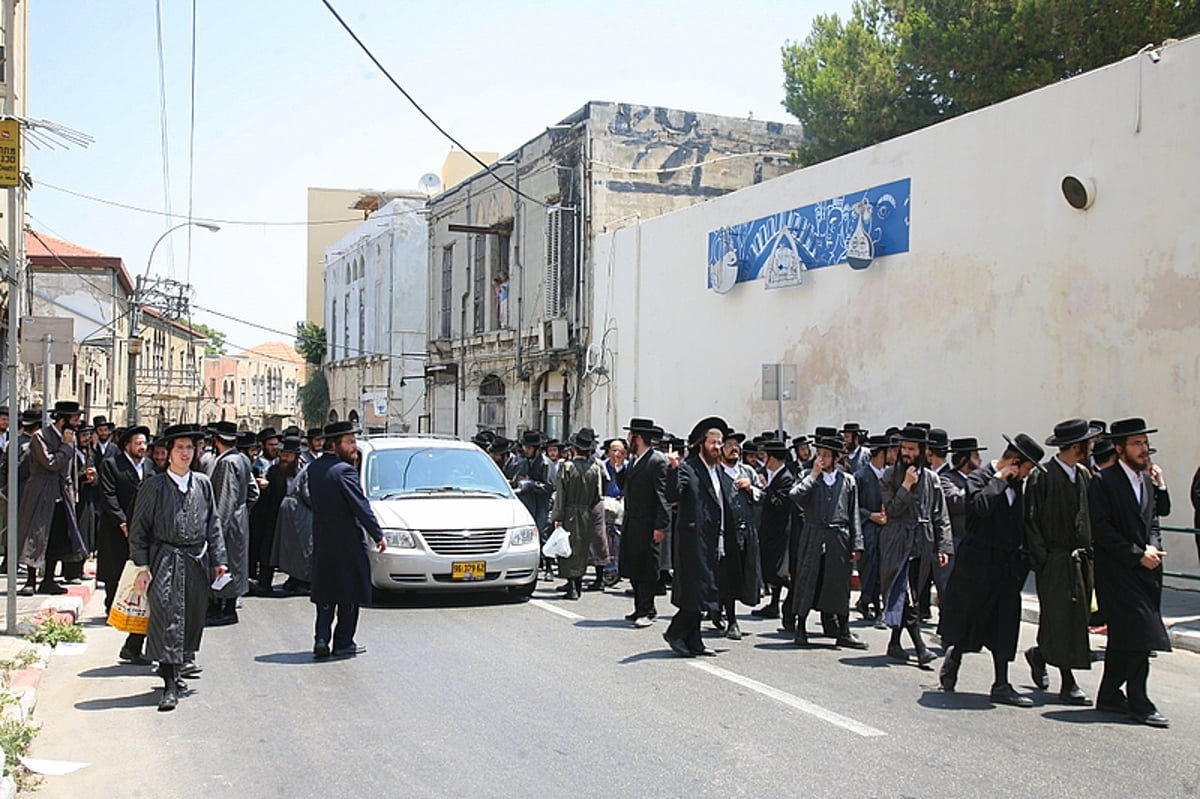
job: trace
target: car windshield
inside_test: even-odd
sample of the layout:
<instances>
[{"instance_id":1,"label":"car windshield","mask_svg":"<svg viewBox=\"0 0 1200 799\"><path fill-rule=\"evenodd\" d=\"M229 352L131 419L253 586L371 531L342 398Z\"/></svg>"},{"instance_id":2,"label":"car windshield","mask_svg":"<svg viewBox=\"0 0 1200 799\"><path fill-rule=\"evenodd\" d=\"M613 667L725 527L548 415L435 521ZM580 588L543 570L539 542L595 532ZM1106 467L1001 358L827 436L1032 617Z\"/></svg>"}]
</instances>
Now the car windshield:
<instances>
[{"instance_id":1,"label":"car windshield","mask_svg":"<svg viewBox=\"0 0 1200 799\"><path fill-rule=\"evenodd\" d=\"M480 492L508 497L512 497L512 492L503 475L489 457L478 448L466 449L414 447L406 448L373 450L367 455L365 481L368 498L380 499L403 495L426 493Z\"/></svg>"}]
</instances>

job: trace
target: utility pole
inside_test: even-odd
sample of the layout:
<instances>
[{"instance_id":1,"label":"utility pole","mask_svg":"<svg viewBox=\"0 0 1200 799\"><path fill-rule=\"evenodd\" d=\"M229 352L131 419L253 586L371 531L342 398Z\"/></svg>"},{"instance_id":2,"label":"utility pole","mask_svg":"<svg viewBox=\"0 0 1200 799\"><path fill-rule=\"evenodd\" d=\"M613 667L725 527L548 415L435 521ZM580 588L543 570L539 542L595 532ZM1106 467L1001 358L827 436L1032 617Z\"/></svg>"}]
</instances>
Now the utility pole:
<instances>
[{"instance_id":1,"label":"utility pole","mask_svg":"<svg viewBox=\"0 0 1200 799\"><path fill-rule=\"evenodd\" d=\"M11 419L19 415L18 365L18 340L19 304L21 293L18 252L22 250L21 201L22 187L18 185L7 188L8 268L8 333L6 370ZM7 599L5 632L9 635L16 635L17 615L18 513L18 466L19 446L15 446L19 438L15 429L10 432L6 454L8 466L8 484L5 491L7 498ZM19 59L14 58L15 0L3 0L4 90L3 113L7 119L15 116L15 68ZM18 136L18 153L22 144Z\"/></svg>"}]
</instances>

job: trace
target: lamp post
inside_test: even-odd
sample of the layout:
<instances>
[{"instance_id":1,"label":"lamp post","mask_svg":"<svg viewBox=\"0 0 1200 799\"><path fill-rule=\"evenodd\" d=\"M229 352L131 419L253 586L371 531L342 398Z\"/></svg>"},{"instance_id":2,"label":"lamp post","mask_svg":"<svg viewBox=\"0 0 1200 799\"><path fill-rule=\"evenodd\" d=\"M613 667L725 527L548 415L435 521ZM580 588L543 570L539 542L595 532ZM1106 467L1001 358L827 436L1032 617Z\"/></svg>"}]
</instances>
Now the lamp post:
<instances>
[{"instance_id":1,"label":"lamp post","mask_svg":"<svg viewBox=\"0 0 1200 799\"><path fill-rule=\"evenodd\" d=\"M185 221L169 228L160 235L151 247L144 275L138 276L135 288L133 306L131 310L130 335L128 343L127 388L127 424L132 427L138 423L137 395L136 379L137 362L142 350L142 341L139 335L142 303L154 255L159 245L169 234L187 227L198 227L215 233L221 229L218 225L195 221Z\"/></svg>"}]
</instances>

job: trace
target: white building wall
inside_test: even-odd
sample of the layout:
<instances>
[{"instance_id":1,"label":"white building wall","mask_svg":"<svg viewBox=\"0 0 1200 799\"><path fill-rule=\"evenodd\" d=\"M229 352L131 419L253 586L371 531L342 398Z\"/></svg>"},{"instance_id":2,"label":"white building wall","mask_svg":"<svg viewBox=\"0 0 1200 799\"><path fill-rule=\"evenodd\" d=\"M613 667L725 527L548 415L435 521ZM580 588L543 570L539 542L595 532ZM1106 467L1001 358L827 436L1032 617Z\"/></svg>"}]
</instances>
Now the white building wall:
<instances>
[{"instance_id":1,"label":"white building wall","mask_svg":"<svg viewBox=\"0 0 1200 799\"><path fill-rule=\"evenodd\" d=\"M592 426L611 435L632 415L650 416L681 436L701 417L713 412L752 434L776 427L776 404L761 400L763 363L796 363L799 375L798 398L785 406L785 427L791 434L854 419L876 430L918 418L948 429L952 436L977 435L995 457L1005 444L1000 434L1025 431L1044 439L1056 421L1073 416L1112 419L1142 415L1163 431L1154 440L1175 495L1174 521L1190 520L1186 491L1197 462L1200 425L1193 400L1200 380L1200 228L1193 220L1200 193L1194 132L1200 128L1200 37L1166 47L1158 64L1142 55L953 120L597 239L597 278L593 328L610 334L591 353ZM909 252L878 258L865 272L839 265L806 272L800 286L766 291L762 280L740 283L724 296L707 289L708 232L903 178L911 179ZM1086 212L1068 206L1059 187L1066 174L1095 179L1097 200Z\"/></svg>"}]
</instances>

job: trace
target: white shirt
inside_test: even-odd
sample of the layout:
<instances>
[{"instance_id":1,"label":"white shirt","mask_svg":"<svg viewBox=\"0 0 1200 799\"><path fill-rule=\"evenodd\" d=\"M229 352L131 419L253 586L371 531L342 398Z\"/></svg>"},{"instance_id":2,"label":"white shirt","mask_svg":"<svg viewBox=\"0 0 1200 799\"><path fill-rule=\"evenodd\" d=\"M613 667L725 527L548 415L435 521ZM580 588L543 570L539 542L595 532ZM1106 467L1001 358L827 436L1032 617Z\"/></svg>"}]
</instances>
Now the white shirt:
<instances>
[{"instance_id":1,"label":"white shirt","mask_svg":"<svg viewBox=\"0 0 1200 799\"><path fill-rule=\"evenodd\" d=\"M1130 469L1124 461L1119 459L1118 462L1125 473L1130 482L1139 505L1142 501L1142 492L1143 482L1140 474Z\"/></svg>"},{"instance_id":2,"label":"white shirt","mask_svg":"<svg viewBox=\"0 0 1200 799\"><path fill-rule=\"evenodd\" d=\"M187 493L191 480L191 474L190 470L182 476L176 475L173 471L168 468L166 472L175 483L181 493Z\"/></svg>"},{"instance_id":3,"label":"white shirt","mask_svg":"<svg viewBox=\"0 0 1200 799\"><path fill-rule=\"evenodd\" d=\"M144 462L144 458L136 461L130 456L128 452L124 452L125 456L134 467L138 475L139 480L144 479L143 466Z\"/></svg>"},{"instance_id":4,"label":"white shirt","mask_svg":"<svg viewBox=\"0 0 1200 799\"><path fill-rule=\"evenodd\" d=\"M1077 471L1077 465L1073 464L1069 465L1062 461L1058 455L1054 455L1054 459L1065 472L1072 484L1076 483Z\"/></svg>"},{"instance_id":5,"label":"white shirt","mask_svg":"<svg viewBox=\"0 0 1200 799\"><path fill-rule=\"evenodd\" d=\"M722 502L722 495L719 472L717 465L707 467L714 491L719 502ZM724 538L724 516L722 510L721 519L721 534L718 539L718 559L725 557Z\"/></svg>"},{"instance_id":6,"label":"white shirt","mask_svg":"<svg viewBox=\"0 0 1200 799\"><path fill-rule=\"evenodd\" d=\"M823 472L821 476L824 482L828 486L833 486L836 480L836 473L831 471L829 472Z\"/></svg>"},{"instance_id":7,"label":"white shirt","mask_svg":"<svg viewBox=\"0 0 1200 799\"><path fill-rule=\"evenodd\" d=\"M775 476L785 468L785 464L781 464L779 468L773 471L768 468L766 471L766 484L769 485L773 480Z\"/></svg>"},{"instance_id":8,"label":"white shirt","mask_svg":"<svg viewBox=\"0 0 1200 799\"><path fill-rule=\"evenodd\" d=\"M880 467L876 467L872 462L868 462L868 465L876 475L877 479L881 479L885 470L885 469Z\"/></svg>"}]
</instances>

